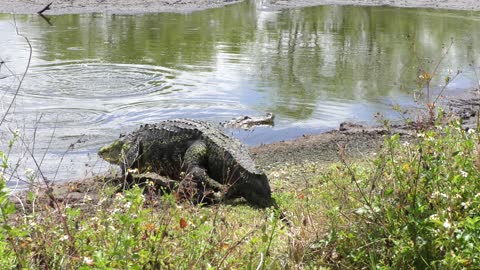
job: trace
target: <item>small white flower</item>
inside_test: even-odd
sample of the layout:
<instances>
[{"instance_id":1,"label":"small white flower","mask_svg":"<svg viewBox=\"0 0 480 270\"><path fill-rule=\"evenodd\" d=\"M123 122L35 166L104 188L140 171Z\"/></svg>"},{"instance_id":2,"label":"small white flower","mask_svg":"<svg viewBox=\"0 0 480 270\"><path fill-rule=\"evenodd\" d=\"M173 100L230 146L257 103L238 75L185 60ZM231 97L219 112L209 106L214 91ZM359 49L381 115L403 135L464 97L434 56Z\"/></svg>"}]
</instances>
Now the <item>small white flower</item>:
<instances>
[{"instance_id":1,"label":"small white flower","mask_svg":"<svg viewBox=\"0 0 480 270\"><path fill-rule=\"evenodd\" d=\"M448 199L448 195L447 195L444 193L440 193L439 195L447 199Z\"/></svg>"},{"instance_id":2,"label":"small white flower","mask_svg":"<svg viewBox=\"0 0 480 270\"><path fill-rule=\"evenodd\" d=\"M425 137L425 134L423 133L419 133L418 132L417 137Z\"/></svg>"},{"instance_id":3,"label":"small white flower","mask_svg":"<svg viewBox=\"0 0 480 270\"><path fill-rule=\"evenodd\" d=\"M461 176L465 178L468 177L468 173L462 170L460 170L460 172Z\"/></svg>"},{"instance_id":4,"label":"small white flower","mask_svg":"<svg viewBox=\"0 0 480 270\"><path fill-rule=\"evenodd\" d=\"M69 239L68 235L63 235L60 239L60 241L67 241Z\"/></svg>"},{"instance_id":5,"label":"small white flower","mask_svg":"<svg viewBox=\"0 0 480 270\"><path fill-rule=\"evenodd\" d=\"M406 142L403 143L403 146L407 147L410 146L410 143L406 141Z\"/></svg>"},{"instance_id":6,"label":"small white flower","mask_svg":"<svg viewBox=\"0 0 480 270\"><path fill-rule=\"evenodd\" d=\"M447 229L451 228L451 224L447 218L443 224L443 227Z\"/></svg>"},{"instance_id":7,"label":"small white flower","mask_svg":"<svg viewBox=\"0 0 480 270\"><path fill-rule=\"evenodd\" d=\"M124 199L124 195L123 194L119 192L120 193L116 193L115 197L117 200L121 200Z\"/></svg>"},{"instance_id":8,"label":"small white flower","mask_svg":"<svg viewBox=\"0 0 480 270\"><path fill-rule=\"evenodd\" d=\"M471 204L471 202L469 201L465 202L462 202L461 205L464 209L467 209Z\"/></svg>"},{"instance_id":9,"label":"small white flower","mask_svg":"<svg viewBox=\"0 0 480 270\"><path fill-rule=\"evenodd\" d=\"M474 134L475 133L475 129L470 129L472 128L468 129L467 133L470 134Z\"/></svg>"},{"instance_id":10,"label":"small white flower","mask_svg":"<svg viewBox=\"0 0 480 270\"><path fill-rule=\"evenodd\" d=\"M88 265L93 265L93 259L90 258L86 256L83 258L83 263L87 264Z\"/></svg>"},{"instance_id":11,"label":"small white flower","mask_svg":"<svg viewBox=\"0 0 480 270\"><path fill-rule=\"evenodd\" d=\"M128 209L131 207L132 203L130 201L126 203L124 207Z\"/></svg>"}]
</instances>

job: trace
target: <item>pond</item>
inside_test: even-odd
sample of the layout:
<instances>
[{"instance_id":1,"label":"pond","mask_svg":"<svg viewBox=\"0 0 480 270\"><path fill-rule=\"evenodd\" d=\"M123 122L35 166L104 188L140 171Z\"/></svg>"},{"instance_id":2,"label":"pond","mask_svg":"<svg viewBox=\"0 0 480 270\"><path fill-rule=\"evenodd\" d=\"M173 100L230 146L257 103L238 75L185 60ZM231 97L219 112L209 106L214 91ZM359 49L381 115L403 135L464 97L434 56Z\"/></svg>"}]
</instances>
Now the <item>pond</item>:
<instances>
[{"instance_id":1,"label":"pond","mask_svg":"<svg viewBox=\"0 0 480 270\"><path fill-rule=\"evenodd\" d=\"M250 145L290 139L306 134L316 133L336 128L343 121L375 122L374 114L378 112L390 118L398 117L393 108L394 104L414 106L412 97L420 67L432 71L441 59L432 86L439 88L448 74L463 71L447 88L447 92L453 93L476 87L479 83L477 75L480 58L480 12L390 8L386 7L324 6L281 10L267 10L252 0L220 8L184 14L167 13L136 15L91 14L51 16L48 21L36 15L18 15L0 14L0 85L3 115L13 97L29 59L28 43L16 33L15 24L20 33L27 37L33 49L31 63L9 115L2 125L1 149L6 151L13 131L18 130L23 140L17 140L11 154L11 163L17 159L30 160L15 170L13 179L20 177L27 168L35 168L32 155L50 180L75 179L107 170L108 166L96 157L97 148L144 123L150 123L172 118L195 118L218 122L242 115L258 116L270 111L276 115L274 128L258 128L253 131L228 130L236 137Z\"/></svg>"}]
</instances>

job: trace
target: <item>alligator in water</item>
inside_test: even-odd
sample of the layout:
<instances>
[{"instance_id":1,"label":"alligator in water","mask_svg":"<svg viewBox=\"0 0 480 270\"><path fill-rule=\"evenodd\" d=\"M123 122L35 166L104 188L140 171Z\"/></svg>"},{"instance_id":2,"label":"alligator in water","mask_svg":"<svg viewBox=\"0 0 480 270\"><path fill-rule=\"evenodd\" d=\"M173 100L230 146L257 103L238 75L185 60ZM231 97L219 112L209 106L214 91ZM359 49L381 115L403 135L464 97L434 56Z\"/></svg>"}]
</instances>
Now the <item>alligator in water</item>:
<instances>
[{"instance_id":1,"label":"alligator in water","mask_svg":"<svg viewBox=\"0 0 480 270\"><path fill-rule=\"evenodd\" d=\"M140 172L152 172L166 176L171 179L180 180L189 175L194 182L201 184L196 187L200 187L216 191L217 198L226 199L243 197L250 203L263 207L269 206L273 203L269 183L265 173L256 167L246 147L237 140L225 134L218 128L208 122L186 119L177 119L164 121L156 124L149 124L143 125L135 131L100 149L98 154L108 162L121 166L124 173L131 169L136 169Z\"/></svg>"},{"instance_id":2,"label":"alligator in water","mask_svg":"<svg viewBox=\"0 0 480 270\"><path fill-rule=\"evenodd\" d=\"M220 123L221 126L228 128L239 128L247 130L253 129L254 127L263 126L274 126L274 114L270 113L266 113L266 115L264 116L241 116L225 122L224 123Z\"/></svg>"}]
</instances>

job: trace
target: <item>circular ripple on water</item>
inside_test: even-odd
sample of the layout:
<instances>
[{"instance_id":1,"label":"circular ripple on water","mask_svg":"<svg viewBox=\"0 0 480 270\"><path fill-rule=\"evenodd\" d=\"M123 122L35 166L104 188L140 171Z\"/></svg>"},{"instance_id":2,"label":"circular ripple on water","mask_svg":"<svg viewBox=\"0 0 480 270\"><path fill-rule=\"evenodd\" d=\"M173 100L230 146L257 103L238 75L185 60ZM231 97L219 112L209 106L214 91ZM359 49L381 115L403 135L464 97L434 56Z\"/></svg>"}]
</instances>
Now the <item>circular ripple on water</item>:
<instances>
[{"instance_id":1,"label":"circular ripple on water","mask_svg":"<svg viewBox=\"0 0 480 270\"><path fill-rule=\"evenodd\" d=\"M154 66L126 64L116 64L92 62L62 62L53 64L33 66L29 72L29 78L24 83L24 89L22 95L49 98L53 97L106 98L129 96L138 96L156 92L169 93L172 89L172 78L176 77L172 70Z\"/></svg>"},{"instance_id":2,"label":"circular ripple on water","mask_svg":"<svg viewBox=\"0 0 480 270\"><path fill-rule=\"evenodd\" d=\"M40 129L65 129L65 132L70 133L72 135L84 133L88 129L103 126L111 121L112 116L107 111L103 111L99 109L71 108L55 107L36 109L31 106L29 109L18 110L13 114L9 115L6 120L11 123L29 129L37 128Z\"/></svg>"}]
</instances>

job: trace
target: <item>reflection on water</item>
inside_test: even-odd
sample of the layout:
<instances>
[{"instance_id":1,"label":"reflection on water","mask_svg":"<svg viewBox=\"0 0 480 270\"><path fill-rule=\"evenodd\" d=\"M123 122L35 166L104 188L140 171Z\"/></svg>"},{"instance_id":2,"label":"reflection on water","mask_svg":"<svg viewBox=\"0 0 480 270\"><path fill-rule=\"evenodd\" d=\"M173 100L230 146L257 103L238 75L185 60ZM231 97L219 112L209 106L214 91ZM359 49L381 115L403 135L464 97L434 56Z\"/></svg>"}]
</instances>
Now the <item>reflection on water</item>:
<instances>
[{"instance_id":1,"label":"reflection on water","mask_svg":"<svg viewBox=\"0 0 480 270\"><path fill-rule=\"evenodd\" d=\"M242 114L261 115L266 111L276 114L276 128L234 134L250 145L292 138L300 135L334 128L344 120L372 121L374 112L392 115L391 104L398 103L408 105L419 66L432 70L452 39L453 44L439 68L439 75L433 85L439 85L449 70L463 69L464 73L450 86L449 91L470 88L478 81L470 64L480 63L479 12L365 7L323 6L276 11L257 9L252 1L220 8L185 14L153 14L125 16L99 14L51 16L52 27L38 16L16 16L16 23L20 31L28 37L33 47L33 60L12 112L2 131L2 148L4 148L12 130L19 129L28 139L27 144L35 146L35 155L42 157L44 171L52 180L81 177L88 172L102 170L94 153L100 145L114 139L119 133L129 131L142 123L177 117L194 117L219 122ZM27 62L28 47L23 39L16 35L12 16L0 13L0 57L5 63L0 66L0 88L3 106L10 101ZM60 158L63 164L57 168Z\"/></svg>"}]
</instances>

